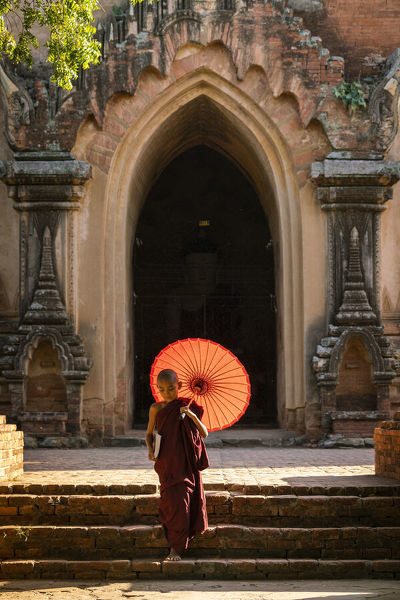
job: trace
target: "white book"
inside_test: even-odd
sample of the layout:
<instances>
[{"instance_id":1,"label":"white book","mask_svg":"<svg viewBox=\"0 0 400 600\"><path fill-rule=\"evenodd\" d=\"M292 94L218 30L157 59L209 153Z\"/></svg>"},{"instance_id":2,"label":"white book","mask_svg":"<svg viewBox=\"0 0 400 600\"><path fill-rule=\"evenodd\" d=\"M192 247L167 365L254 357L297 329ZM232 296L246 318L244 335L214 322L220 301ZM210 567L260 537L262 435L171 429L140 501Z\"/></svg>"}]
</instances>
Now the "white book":
<instances>
[{"instance_id":1,"label":"white book","mask_svg":"<svg viewBox=\"0 0 400 600\"><path fill-rule=\"evenodd\" d=\"M153 454L156 459L159 455L161 443L162 436L157 432L156 431L154 438L154 447Z\"/></svg>"}]
</instances>

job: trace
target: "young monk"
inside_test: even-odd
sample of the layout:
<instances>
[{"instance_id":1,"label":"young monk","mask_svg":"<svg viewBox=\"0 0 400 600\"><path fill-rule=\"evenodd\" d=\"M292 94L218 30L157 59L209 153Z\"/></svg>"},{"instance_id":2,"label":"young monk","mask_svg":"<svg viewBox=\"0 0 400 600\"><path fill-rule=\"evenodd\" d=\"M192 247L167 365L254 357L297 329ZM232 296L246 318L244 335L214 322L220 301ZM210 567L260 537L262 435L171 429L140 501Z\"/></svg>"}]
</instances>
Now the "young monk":
<instances>
[{"instance_id":1,"label":"young monk","mask_svg":"<svg viewBox=\"0 0 400 600\"><path fill-rule=\"evenodd\" d=\"M173 370L166 369L160 372L157 379L157 385L164 402L151 404L146 437L149 460L155 461L154 467L159 476L160 486L159 515L171 551L166 560L181 560L181 555L187 548L194 535L203 533L208 525L205 498L200 471L210 466L203 440L209 434L201 419L204 409L193 401L188 408L189 399L177 397L182 384ZM155 459L153 449L155 424L162 439L159 455Z\"/></svg>"}]
</instances>

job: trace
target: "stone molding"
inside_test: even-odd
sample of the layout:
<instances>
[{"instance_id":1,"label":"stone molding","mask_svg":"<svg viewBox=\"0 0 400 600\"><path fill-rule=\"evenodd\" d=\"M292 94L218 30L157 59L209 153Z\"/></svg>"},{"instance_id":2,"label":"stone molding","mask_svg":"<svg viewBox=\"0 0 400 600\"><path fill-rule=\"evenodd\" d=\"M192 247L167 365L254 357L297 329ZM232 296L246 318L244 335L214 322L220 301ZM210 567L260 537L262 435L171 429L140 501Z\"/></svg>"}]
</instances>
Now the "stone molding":
<instances>
[{"instance_id":1,"label":"stone molding","mask_svg":"<svg viewBox=\"0 0 400 600\"><path fill-rule=\"evenodd\" d=\"M349 201L347 196L342 194L342 190L350 194L353 189L355 197L359 196L359 192L354 186L372 187L382 191L391 191L386 189L394 185L400 178L400 161L384 161L382 155L377 153L370 153L359 156L353 152L332 152L322 161L311 163L311 179L318 186L317 193L322 201L322 195L333 187L337 198L345 202ZM378 193L375 201L380 202Z\"/></svg>"}]
</instances>

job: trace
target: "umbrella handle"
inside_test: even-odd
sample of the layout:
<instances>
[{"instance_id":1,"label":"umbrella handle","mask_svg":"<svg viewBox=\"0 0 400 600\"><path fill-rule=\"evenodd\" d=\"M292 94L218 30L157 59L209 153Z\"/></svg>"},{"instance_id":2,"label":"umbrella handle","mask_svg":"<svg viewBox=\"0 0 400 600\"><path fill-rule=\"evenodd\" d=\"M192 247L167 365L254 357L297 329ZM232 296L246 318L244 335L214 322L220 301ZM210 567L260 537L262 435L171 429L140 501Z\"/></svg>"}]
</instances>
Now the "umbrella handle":
<instances>
[{"instance_id":1,"label":"umbrella handle","mask_svg":"<svg viewBox=\"0 0 400 600\"><path fill-rule=\"evenodd\" d=\"M182 420L186 417L186 413L180 413L180 417L179 415L180 420ZM193 398L192 398L187 406L189 408L193 400Z\"/></svg>"}]
</instances>

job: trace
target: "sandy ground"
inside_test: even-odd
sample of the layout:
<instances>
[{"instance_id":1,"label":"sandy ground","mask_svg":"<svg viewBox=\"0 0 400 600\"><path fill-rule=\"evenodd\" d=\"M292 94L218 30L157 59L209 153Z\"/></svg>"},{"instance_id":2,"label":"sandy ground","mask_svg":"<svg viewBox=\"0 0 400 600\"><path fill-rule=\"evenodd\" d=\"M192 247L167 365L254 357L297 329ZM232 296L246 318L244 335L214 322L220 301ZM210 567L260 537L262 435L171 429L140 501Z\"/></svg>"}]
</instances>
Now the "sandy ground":
<instances>
[{"instance_id":1,"label":"sandy ground","mask_svg":"<svg viewBox=\"0 0 400 600\"><path fill-rule=\"evenodd\" d=\"M43 581L22 581L0 582L0 600L122 600L126 599L155 600L323 600L373 600L377 599L400 600L400 581L365 580L343 581L272 581L268 582L248 581L213 581L203 582L177 581L155 582L114 582L110 583L98 582L55 582Z\"/></svg>"}]
</instances>

